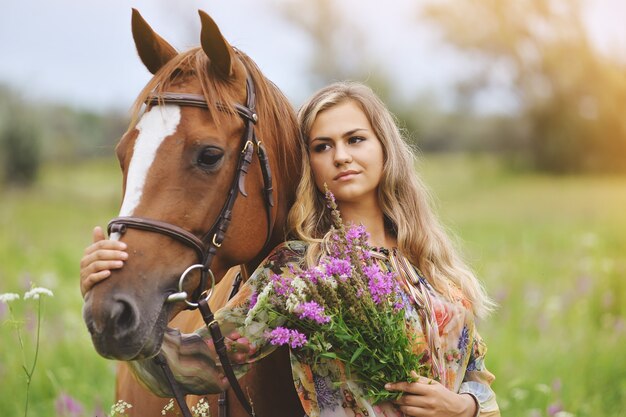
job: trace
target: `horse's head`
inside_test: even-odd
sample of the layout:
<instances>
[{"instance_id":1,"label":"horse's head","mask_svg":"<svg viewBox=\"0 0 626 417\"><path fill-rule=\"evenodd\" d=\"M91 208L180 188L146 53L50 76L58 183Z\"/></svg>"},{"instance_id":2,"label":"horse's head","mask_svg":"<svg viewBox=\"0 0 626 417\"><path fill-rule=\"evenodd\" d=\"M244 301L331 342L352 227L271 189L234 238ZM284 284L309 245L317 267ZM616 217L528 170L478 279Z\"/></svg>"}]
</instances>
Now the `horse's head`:
<instances>
[{"instance_id":1,"label":"horse's head","mask_svg":"<svg viewBox=\"0 0 626 417\"><path fill-rule=\"evenodd\" d=\"M128 246L129 257L124 266L92 289L87 295L83 313L95 347L105 357L128 360L148 357L157 354L168 320L185 307L185 302L168 302L168 297L177 291L181 275L190 265L209 263L217 282L231 266L242 264L254 267L274 245L283 240L286 215L294 197L296 184L300 176L301 146L295 115L289 103L276 87L264 77L248 57L228 44L211 18L201 11L201 46L180 54L152 30L137 12L133 11L132 27L134 40L141 60L154 76L137 99L132 125L116 147L124 179L124 195L119 218L113 222L112 237L122 239ZM183 283L185 291L190 294L203 285L199 269L193 271ZM266 156L269 170L262 170ZM273 190L265 191L273 179Z\"/></svg>"}]
</instances>

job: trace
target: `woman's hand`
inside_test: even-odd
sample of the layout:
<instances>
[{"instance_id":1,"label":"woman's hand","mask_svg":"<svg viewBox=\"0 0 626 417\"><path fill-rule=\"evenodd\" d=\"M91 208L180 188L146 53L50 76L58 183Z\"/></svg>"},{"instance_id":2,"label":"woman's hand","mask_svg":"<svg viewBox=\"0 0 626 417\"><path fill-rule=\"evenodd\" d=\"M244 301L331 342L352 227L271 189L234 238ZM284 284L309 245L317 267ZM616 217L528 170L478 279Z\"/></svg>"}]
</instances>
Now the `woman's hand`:
<instances>
[{"instance_id":1,"label":"woman's hand","mask_svg":"<svg viewBox=\"0 0 626 417\"><path fill-rule=\"evenodd\" d=\"M93 243L86 248L80 263L80 285L81 293L84 297L89 290L97 283L110 276L111 270L120 268L124 265L124 261L129 257L125 251L128 246L123 242L105 239L103 231L101 227L95 227L93 231Z\"/></svg>"},{"instance_id":2,"label":"woman's hand","mask_svg":"<svg viewBox=\"0 0 626 417\"><path fill-rule=\"evenodd\" d=\"M394 402L404 414L408 416L421 417L450 417L454 416L463 417L472 417L476 414L476 410L477 405L474 400L470 395L458 394L451 391L437 381L423 377L419 377L413 370L411 376L416 379L416 382L399 382L387 384L385 388L391 391L403 391L405 394Z\"/></svg>"},{"instance_id":3,"label":"woman's hand","mask_svg":"<svg viewBox=\"0 0 626 417\"><path fill-rule=\"evenodd\" d=\"M232 364L244 364L248 362L251 356L255 354L257 350L256 347L251 344L246 337L242 337L240 333L236 331L234 331L224 336L225 338L224 342L226 347L226 351ZM205 341L205 342L209 349L216 359L216 362L219 362L212 338Z\"/></svg>"}]
</instances>

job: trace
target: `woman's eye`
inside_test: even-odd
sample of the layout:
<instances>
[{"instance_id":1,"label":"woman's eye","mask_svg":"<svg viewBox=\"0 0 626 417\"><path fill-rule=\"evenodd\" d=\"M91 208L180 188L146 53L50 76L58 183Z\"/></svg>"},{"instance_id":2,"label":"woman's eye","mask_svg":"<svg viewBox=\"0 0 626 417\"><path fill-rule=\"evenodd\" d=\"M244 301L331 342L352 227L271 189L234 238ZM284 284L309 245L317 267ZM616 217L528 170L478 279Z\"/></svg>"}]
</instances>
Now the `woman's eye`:
<instances>
[{"instance_id":1,"label":"woman's eye","mask_svg":"<svg viewBox=\"0 0 626 417\"><path fill-rule=\"evenodd\" d=\"M365 140L365 138L360 136L353 136L349 138L348 142L351 144L357 143L361 142Z\"/></svg>"},{"instance_id":2,"label":"woman's eye","mask_svg":"<svg viewBox=\"0 0 626 417\"><path fill-rule=\"evenodd\" d=\"M223 157L223 152L221 149L214 147L208 147L203 149L199 154L197 160L198 165L204 168L214 168L220 162Z\"/></svg>"},{"instance_id":3,"label":"woman's eye","mask_svg":"<svg viewBox=\"0 0 626 417\"><path fill-rule=\"evenodd\" d=\"M330 148L330 145L329 145L325 143L321 143L323 144L318 144L313 147L314 152L319 153L324 151Z\"/></svg>"}]
</instances>

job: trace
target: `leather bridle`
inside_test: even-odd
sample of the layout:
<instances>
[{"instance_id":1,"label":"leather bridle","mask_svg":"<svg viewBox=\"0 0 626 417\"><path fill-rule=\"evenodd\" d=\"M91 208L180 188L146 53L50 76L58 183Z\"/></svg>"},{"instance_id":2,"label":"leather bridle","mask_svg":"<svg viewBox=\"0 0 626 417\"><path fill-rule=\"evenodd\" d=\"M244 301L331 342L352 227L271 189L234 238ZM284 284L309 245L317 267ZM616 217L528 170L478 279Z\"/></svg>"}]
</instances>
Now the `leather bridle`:
<instances>
[{"instance_id":1,"label":"leather bridle","mask_svg":"<svg viewBox=\"0 0 626 417\"><path fill-rule=\"evenodd\" d=\"M241 141L241 152L236 172L225 202L213 225L202 238L176 225L158 220L133 216L116 217L108 223L108 234L117 233L122 235L130 228L166 235L190 247L196 252L198 263L189 267L181 276L179 282L179 292L172 294L168 297L168 302L184 301L189 309L199 308L210 331L225 374L243 407L253 416L254 412L238 383L227 355L223 337L216 320L207 304L215 282L210 266L225 237L229 225L232 219L232 211L239 192L246 197L245 178L252 160L255 146L257 150L263 177L267 219L267 235L264 248L269 244L274 223L272 212L274 203L271 171L265 148L257 136L254 128L258 120L255 106L256 98L254 83L248 72L246 83L247 97L245 106L237 103L233 104L234 109L243 120L245 125ZM203 95L196 94L164 92L158 95L149 95L145 104L152 106L170 104L208 109L209 105ZM200 284L190 297L183 289L183 284L188 273L195 269L200 269ZM220 103L215 103L216 108L221 111L231 111L228 107ZM177 401L185 414L186 404L177 397ZM207 288L210 276L212 283L211 288ZM177 392L176 388L172 386L172 391Z\"/></svg>"}]
</instances>

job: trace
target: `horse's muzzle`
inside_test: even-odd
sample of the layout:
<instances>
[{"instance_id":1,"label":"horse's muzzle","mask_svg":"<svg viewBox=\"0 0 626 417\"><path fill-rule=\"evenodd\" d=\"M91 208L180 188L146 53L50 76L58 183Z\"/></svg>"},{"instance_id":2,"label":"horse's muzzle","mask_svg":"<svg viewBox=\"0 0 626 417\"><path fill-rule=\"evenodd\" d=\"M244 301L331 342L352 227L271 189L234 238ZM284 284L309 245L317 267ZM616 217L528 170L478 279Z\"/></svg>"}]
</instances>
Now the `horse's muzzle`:
<instances>
[{"instance_id":1,"label":"horse's muzzle","mask_svg":"<svg viewBox=\"0 0 626 417\"><path fill-rule=\"evenodd\" d=\"M141 310L132 297L124 294L117 294L97 302L88 294L83 310L83 318L91 335L94 346L100 355L107 358L128 361L152 356L158 353L162 339L162 335L165 328L167 314L165 310L144 314L140 314Z\"/></svg>"}]
</instances>

